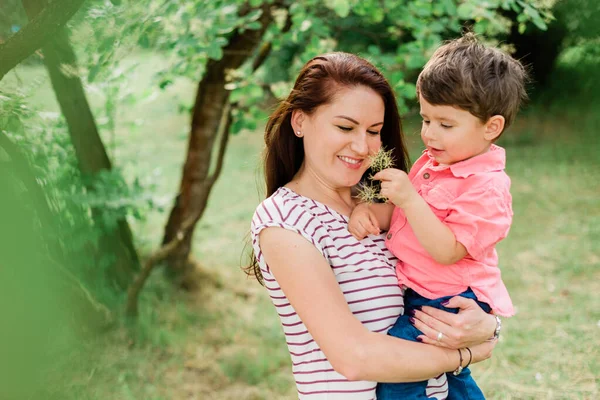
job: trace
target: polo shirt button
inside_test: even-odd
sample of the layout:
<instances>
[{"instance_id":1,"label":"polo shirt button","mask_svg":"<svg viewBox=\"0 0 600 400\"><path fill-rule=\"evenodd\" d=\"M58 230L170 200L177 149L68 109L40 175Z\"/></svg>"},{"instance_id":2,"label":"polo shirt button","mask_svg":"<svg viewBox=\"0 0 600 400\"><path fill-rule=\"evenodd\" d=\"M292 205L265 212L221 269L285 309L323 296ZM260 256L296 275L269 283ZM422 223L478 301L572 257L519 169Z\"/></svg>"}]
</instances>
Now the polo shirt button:
<instances>
[{"instance_id":1,"label":"polo shirt button","mask_svg":"<svg viewBox=\"0 0 600 400\"><path fill-rule=\"evenodd\" d=\"M388 233L386 237L387 237L388 241L389 240L392 238L392 234L390 233Z\"/></svg>"},{"instance_id":2,"label":"polo shirt button","mask_svg":"<svg viewBox=\"0 0 600 400\"><path fill-rule=\"evenodd\" d=\"M430 174L426 172L427 173L424 173L423 177L424 179L428 179L430 178Z\"/></svg>"}]
</instances>

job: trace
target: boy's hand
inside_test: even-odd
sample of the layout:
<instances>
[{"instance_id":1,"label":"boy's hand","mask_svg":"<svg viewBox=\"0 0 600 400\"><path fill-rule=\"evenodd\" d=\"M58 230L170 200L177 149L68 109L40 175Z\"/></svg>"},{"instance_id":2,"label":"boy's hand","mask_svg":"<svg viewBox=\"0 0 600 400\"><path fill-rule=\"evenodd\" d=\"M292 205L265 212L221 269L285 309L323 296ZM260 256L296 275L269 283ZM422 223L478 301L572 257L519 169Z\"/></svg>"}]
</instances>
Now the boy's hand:
<instances>
[{"instance_id":1,"label":"boy's hand","mask_svg":"<svg viewBox=\"0 0 600 400\"><path fill-rule=\"evenodd\" d=\"M374 175L373 179L380 180L381 182L381 195L385 197L395 205L401 208L405 208L412 201L419 196L409 179L407 174L403 170L389 168L381 171Z\"/></svg>"},{"instance_id":2,"label":"boy's hand","mask_svg":"<svg viewBox=\"0 0 600 400\"><path fill-rule=\"evenodd\" d=\"M361 240L369 234L376 235L380 235L380 229L376 217L370 209L368 204L362 203L356 206L352 212L348 225L348 230L356 239Z\"/></svg>"}]
</instances>

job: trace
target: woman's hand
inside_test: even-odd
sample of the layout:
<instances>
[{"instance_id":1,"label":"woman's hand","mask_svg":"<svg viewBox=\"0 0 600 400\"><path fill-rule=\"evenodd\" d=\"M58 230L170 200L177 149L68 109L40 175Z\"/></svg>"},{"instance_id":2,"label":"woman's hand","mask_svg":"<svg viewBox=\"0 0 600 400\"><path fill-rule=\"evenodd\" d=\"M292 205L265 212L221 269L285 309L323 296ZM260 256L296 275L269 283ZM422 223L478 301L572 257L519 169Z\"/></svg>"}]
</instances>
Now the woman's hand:
<instances>
[{"instance_id":1,"label":"woman's hand","mask_svg":"<svg viewBox=\"0 0 600 400\"><path fill-rule=\"evenodd\" d=\"M441 310L425 306L420 310L416 310L414 316L414 326L424 334L418 337L424 343L456 349L478 345L492 338L496 327L496 320L494 316L483 311L474 300L458 296L450 299L446 307L460 309L458 314L454 314Z\"/></svg>"}]
</instances>

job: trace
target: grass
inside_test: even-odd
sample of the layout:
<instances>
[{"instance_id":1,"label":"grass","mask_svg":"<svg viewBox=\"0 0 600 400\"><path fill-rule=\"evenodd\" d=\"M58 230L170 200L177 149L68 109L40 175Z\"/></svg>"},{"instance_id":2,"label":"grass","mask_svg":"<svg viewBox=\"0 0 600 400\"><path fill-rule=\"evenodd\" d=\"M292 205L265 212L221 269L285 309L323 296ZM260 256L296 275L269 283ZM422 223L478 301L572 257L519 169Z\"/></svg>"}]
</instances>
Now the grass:
<instances>
[{"instance_id":1,"label":"grass","mask_svg":"<svg viewBox=\"0 0 600 400\"><path fill-rule=\"evenodd\" d=\"M600 99L588 88L585 97L565 86L552 87L554 101L533 103L500 142L507 150L515 214L512 232L499 246L503 276L518 310L516 317L504 321L503 337L491 360L473 367L473 373L490 399L592 399L600 397L600 244L600 150L596 136L600 118L592 111L600 105ZM245 132L231 138L223 173L210 197L208 209L195 231L193 253L200 266L202 286L196 293L177 293L165 283L160 273L153 274L142 298L140 324L131 337L125 326L107 333L101 339L101 353L95 355L94 367L75 386L88 399L293 399L295 392L289 358L277 316L265 291L255 282L247 280L239 268L252 213L261 199L257 166L262 145L261 132ZM138 245L147 252L159 244L172 199L178 187L186 146L187 116L177 113L175 104L192 101L195 88L194 82L181 81L167 91L121 109L111 154L130 179L137 176L151 183L152 194L163 209L152 210L145 220L133 224ZM57 110L46 81L31 100L45 109ZM420 146L416 122L409 118L405 123L414 158ZM140 69L133 90L140 94L151 86L152 71ZM19 75L28 78L41 75L38 68L20 68ZM147 65L160 65L160 61L145 55L136 56ZM101 95L89 94L95 107L102 105ZM102 132L107 142L112 138Z\"/></svg>"}]
</instances>

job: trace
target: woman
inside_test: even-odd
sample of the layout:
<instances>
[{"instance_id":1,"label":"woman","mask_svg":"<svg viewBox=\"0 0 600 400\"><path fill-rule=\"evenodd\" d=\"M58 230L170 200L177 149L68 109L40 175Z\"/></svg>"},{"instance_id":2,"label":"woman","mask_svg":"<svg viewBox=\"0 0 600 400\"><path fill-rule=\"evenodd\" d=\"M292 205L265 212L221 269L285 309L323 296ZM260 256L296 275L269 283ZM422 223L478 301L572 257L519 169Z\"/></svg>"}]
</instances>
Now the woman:
<instances>
[{"instance_id":1,"label":"woman","mask_svg":"<svg viewBox=\"0 0 600 400\"><path fill-rule=\"evenodd\" d=\"M448 391L444 373L466 366L469 361L458 348L470 346L473 363L490 357L495 341L486 341L495 334L496 319L482 311L471 299L455 298L450 306L462 308L458 316L426 308L415 313L414 323L425 335L420 338L423 344L400 340L384 335L403 311L402 293L394 272L394 259L384 246L384 236L369 236L359 242L347 230L348 218L355 204L351 190L368 172L368 158L382 147L393 150L397 167L406 171L409 165L393 91L379 71L364 59L345 53L332 53L314 58L303 67L290 94L271 116L266 127L265 172L268 198L258 206L252 222L251 233L255 257L252 267L257 278L265 285L281 319L292 363L299 399L375 399L376 382L409 382L430 379L427 393L429 398L445 398Z\"/></svg>"}]
</instances>

